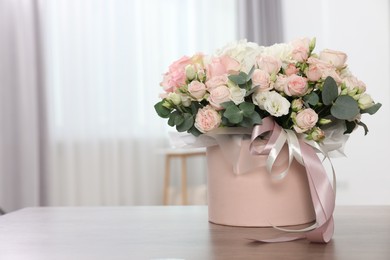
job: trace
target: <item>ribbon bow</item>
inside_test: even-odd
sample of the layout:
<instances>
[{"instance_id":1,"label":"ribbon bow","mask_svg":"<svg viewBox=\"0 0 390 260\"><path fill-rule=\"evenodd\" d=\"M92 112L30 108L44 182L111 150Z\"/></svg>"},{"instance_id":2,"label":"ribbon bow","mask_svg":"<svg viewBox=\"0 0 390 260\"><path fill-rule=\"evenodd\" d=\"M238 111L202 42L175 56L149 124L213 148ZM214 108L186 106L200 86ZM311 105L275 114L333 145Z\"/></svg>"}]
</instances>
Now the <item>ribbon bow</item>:
<instances>
[{"instance_id":1,"label":"ribbon bow","mask_svg":"<svg viewBox=\"0 0 390 260\"><path fill-rule=\"evenodd\" d=\"M255 126L252 133L250 149L251 154L256 155L268 155L267 160L267 171L274 177L280 179L285 177L294 158L306 168L308 180L316 217L316 223L309 227L304 229L296 230L285 229L277 227L276 228L283 231L301 233L301 235L294 237L281 237L273 239L261 240L261 242L282 242L305 238L312 242L323 243L329 242L333 235L334 229L333 213L335 205L335 192L327 176L326 171L317 155L315 150L322 152L325 157L329 159L326 152L325 153L317 143L308 141L298 137L293 131L282 128L270 118L264 118L262 124ZM275 161L285 144L288 146L289 156L288 164L287 168L280 173L276 175L272 173L272 167ZM255 139L269 132L271 135L266 145L259 150L254 144Z\"/></svg>"}]
</instances>

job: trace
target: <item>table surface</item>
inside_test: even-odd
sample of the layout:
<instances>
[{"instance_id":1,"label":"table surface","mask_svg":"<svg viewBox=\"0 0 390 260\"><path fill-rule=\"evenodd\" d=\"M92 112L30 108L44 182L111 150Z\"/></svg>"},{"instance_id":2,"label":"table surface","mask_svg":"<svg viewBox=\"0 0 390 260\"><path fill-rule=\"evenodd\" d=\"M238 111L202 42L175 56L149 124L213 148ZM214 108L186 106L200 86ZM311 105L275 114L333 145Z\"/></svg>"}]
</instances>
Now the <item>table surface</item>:
<instances>
[{"instance_id":1,"label":"table surface","mask_svg":"<svg viewBox=\"0 0 390 260\"><path fill-rule=\"evenodd\" d=\"M0 217L0 259L107 259L327 259L367 259L371 260L390 259L390 206L338 206L335 211L336 230L332 241L328 244L314 244L304 240L282 243L265 243L253 242L247 238L267 238L280 232L270 228L246 228L222 226L209 223L207 219L207 206L136 206L133 207L59 207L26 208Z\"/></svg>"}]
</instances>

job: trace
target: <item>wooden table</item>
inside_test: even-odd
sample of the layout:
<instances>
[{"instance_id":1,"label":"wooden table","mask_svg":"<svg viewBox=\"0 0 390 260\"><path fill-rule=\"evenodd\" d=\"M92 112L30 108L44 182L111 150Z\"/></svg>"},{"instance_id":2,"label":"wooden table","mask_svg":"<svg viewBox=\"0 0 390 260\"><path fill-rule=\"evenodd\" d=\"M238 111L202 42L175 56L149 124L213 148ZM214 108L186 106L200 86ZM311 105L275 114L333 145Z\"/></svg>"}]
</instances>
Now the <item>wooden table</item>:
<instances>
[{"instance_id":1,"label":"wooden table","mask_svg":"<svg viewBox=\"0 0 390 260\"><path fill-rule=\"evenodd\" d=\"M264 244L253 242L245 238L253 236L269 236L278 231L267 228L236 228L216 225L207 222L207 206L140 206L138 207L95 207L65 208L27 208L0 217L0 259L32 259L49 260L64 259L70 260L77 259L208 259L338 259L358 259L373 260L390 259L390 206L337 207L335 213L336 230L333 240L327 245L310 243L303 240L285 243Z\"/></svg>"}]
</instances>

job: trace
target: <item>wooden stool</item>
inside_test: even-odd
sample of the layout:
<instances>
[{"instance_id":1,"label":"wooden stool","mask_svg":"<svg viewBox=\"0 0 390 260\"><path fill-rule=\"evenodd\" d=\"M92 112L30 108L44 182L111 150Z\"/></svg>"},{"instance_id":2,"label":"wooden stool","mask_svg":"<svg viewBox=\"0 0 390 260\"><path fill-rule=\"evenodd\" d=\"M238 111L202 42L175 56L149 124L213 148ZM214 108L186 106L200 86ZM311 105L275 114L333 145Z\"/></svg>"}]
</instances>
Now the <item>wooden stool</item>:
<instances>
[{"instance_id":1,"label":"wooden stool","mask_svg":"<svg viewBox=\"0 0 390 260\"><path fill-rule=\"evenodd\" d=\"M170 175L171 167L170 169L171 159L180 158L181 162L181 189L182 205L188 205L187 196L187 157L204 156L206 155L206 150L203 148L186 149L172 148L164 150L165 156L165 172L163 198L164 205L168 205L169 201L168 197L168 193L170 181Z\"/></svg>"}]
</instances>

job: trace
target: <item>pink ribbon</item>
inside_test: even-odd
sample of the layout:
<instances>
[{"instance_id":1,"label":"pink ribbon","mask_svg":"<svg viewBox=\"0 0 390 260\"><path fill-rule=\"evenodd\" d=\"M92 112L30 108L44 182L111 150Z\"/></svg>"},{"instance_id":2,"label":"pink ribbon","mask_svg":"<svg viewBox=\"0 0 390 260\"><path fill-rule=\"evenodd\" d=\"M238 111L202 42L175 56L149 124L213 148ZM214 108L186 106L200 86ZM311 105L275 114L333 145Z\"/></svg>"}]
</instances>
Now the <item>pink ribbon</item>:
<instances>
[{"instance_id":1,"label":"pink ribbon","mask_svg":"<svg viewBox=\"0 0 390 260\"><path fill-rule=\"evenodd\" d=\"M261 242L283 242L301 239L307 239L312 242L319 243L328 243L333 236L334 228L333 214L335 205L335 193L329 180L326 171L312 146L311 146L301 139L296 139L299 145L294 148L289 147L290 154L293 148L300 151L295 151L294 157L301 157L296 159L305 166L311 195L316 217L316 223L311 230L302 233L303 230L289 230L278 228L278 229L290 232L296 232L301 234L295 237L281 237L265 240L257 240ZM270 155L277 157L277 151L275 151L275 145L284 130L272 119L268 117L263 119L262 125L255 126L252 133L250 151L254 155ZM256 138L265 134L270 133L271 135L266 145L259 150L253 145Z\"/></svg>"}]
</instances>

